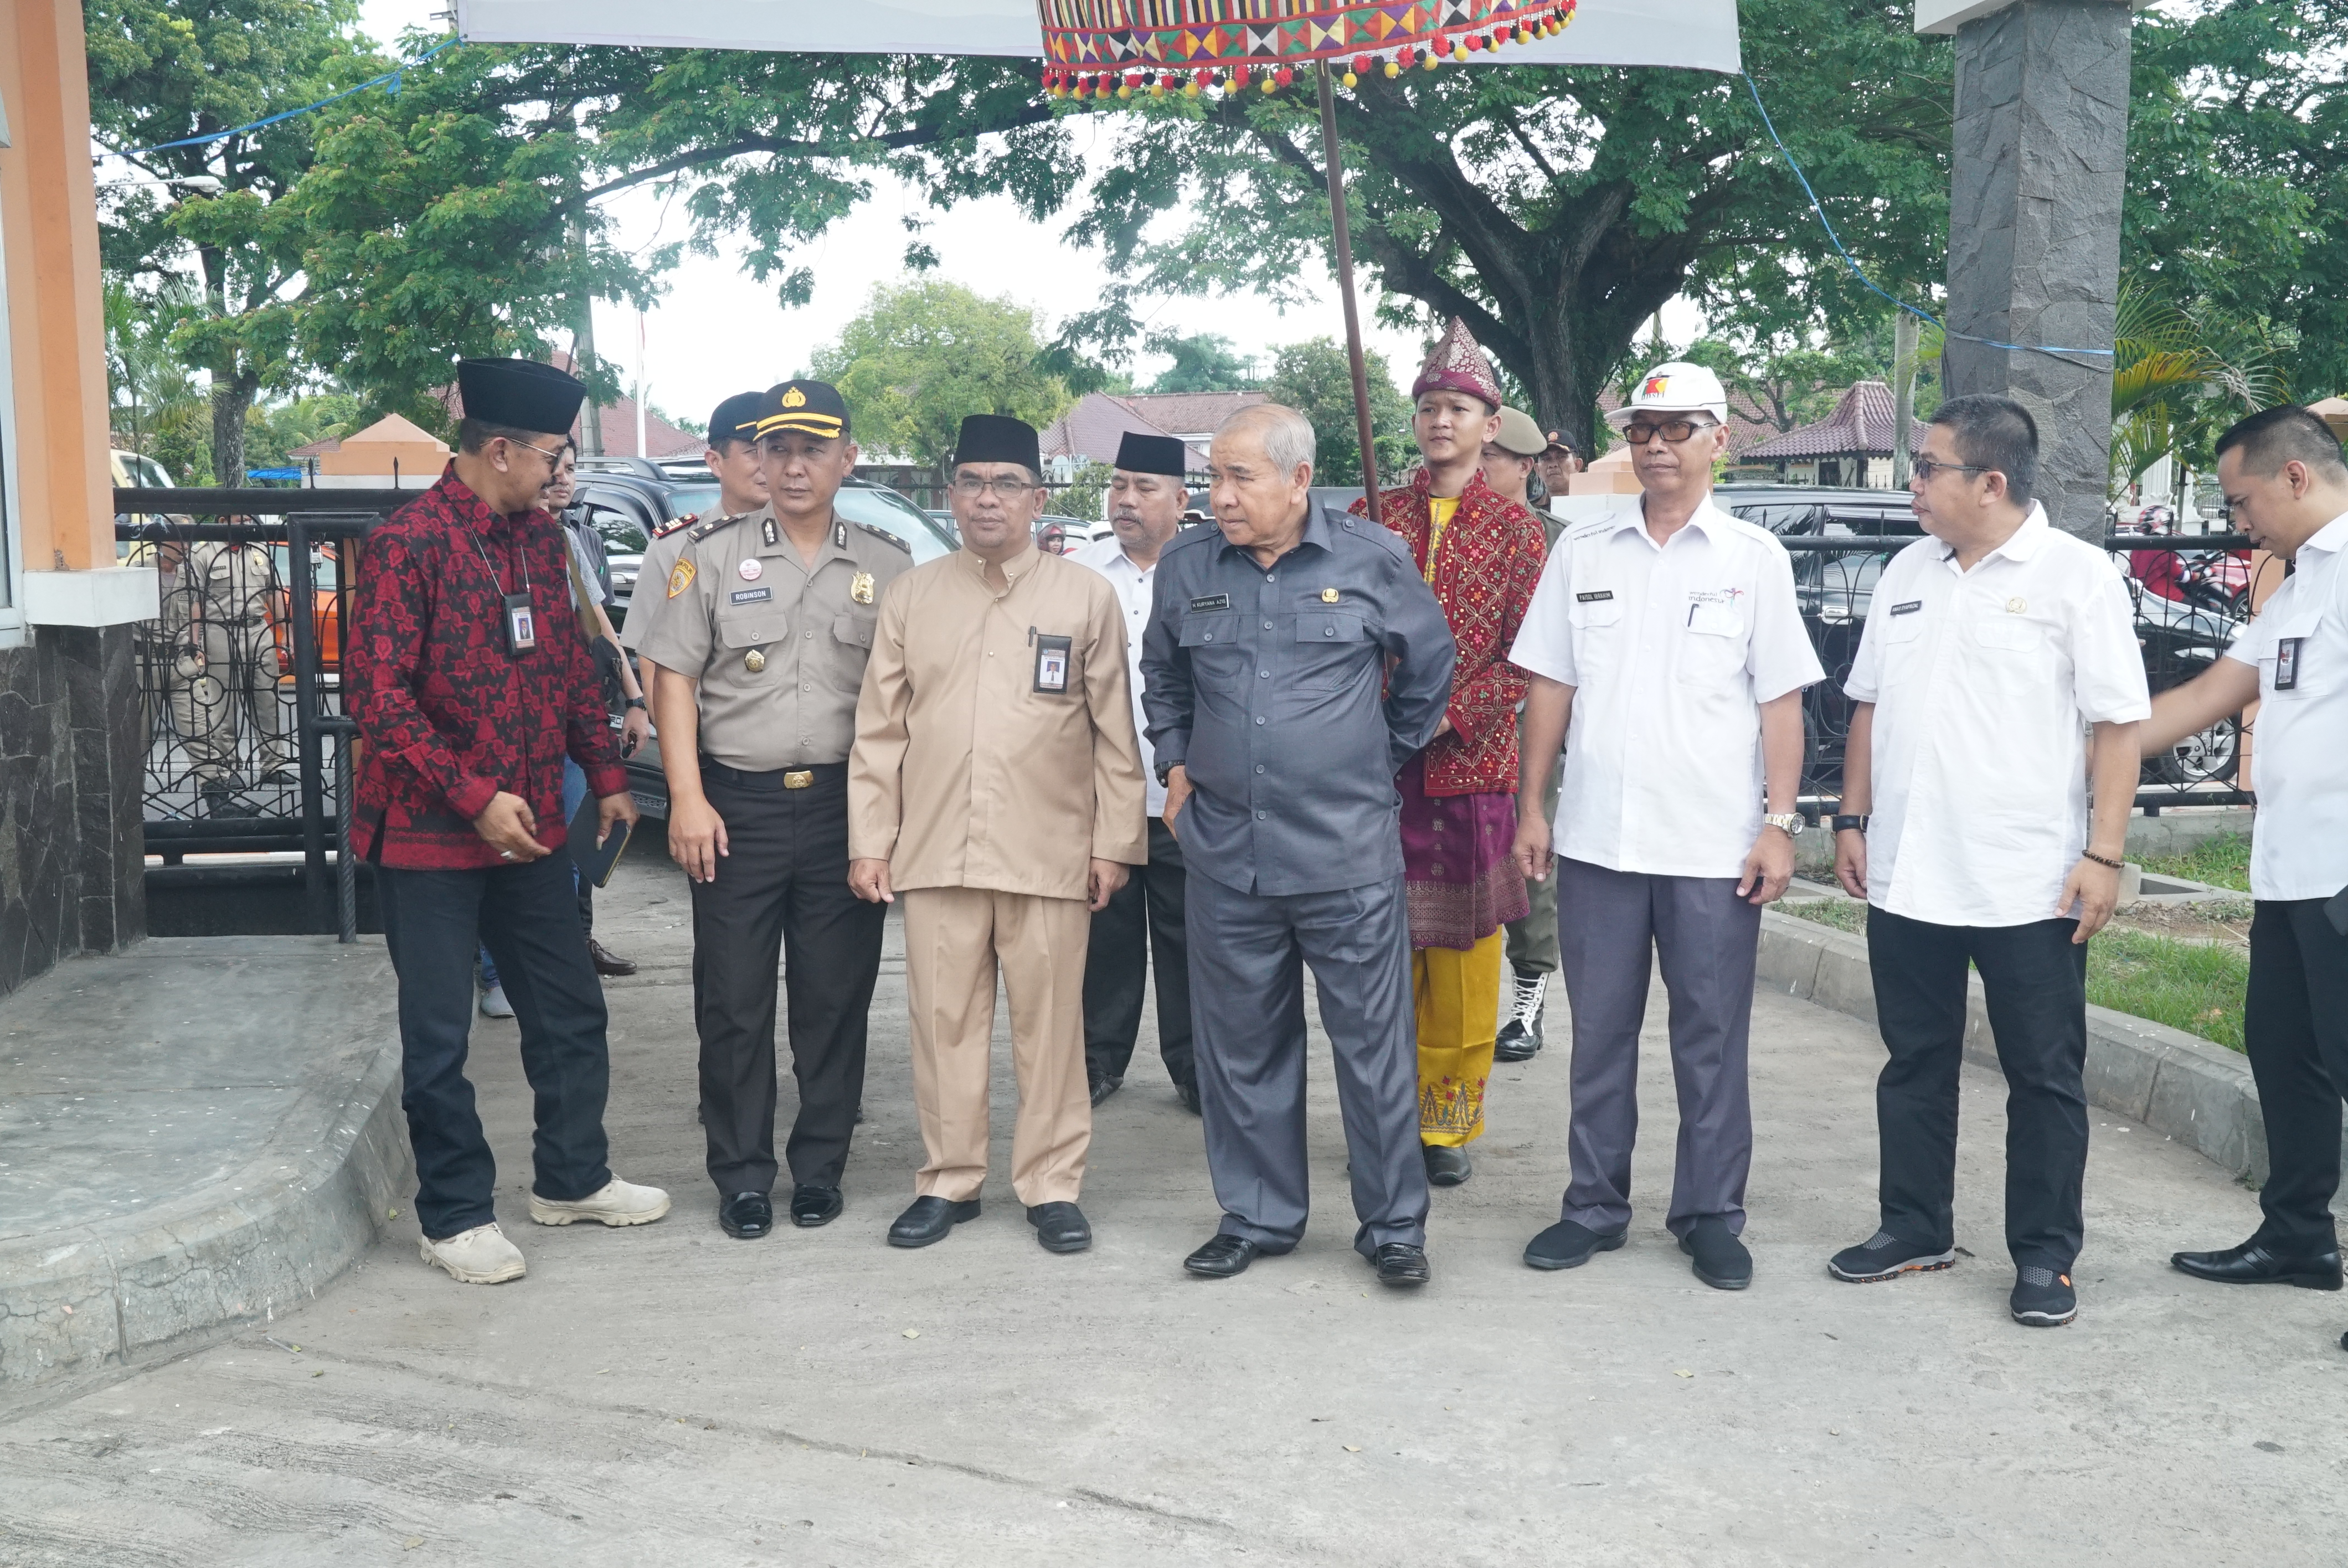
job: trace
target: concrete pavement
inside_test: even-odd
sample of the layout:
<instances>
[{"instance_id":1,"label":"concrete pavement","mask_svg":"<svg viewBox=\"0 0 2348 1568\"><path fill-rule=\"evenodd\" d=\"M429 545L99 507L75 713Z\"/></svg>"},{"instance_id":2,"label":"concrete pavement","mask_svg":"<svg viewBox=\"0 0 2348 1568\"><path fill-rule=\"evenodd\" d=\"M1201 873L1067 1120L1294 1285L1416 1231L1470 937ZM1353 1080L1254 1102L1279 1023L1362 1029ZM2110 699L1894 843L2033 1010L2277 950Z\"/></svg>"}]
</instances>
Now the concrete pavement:
<instances>
[{"instance_id":1,"label":"concrete pavement","mask_svg":"<svg viewBox=\"0 0 2348 1568\"><path fill-rule=\"evenodd\" d=\"M1632 1244L1566 1275L1525 1270L1521 1245L1553 1216L1564 1173L1565 1052L1500 1071L1473 1182L1436 1197L1428 1290L1382 1292L1347 1245L1341 1141L1324 1053L1313 1074L1317 1221L1303 1249L1227 1283L1187 1279L1178 1264L1215 1222L1195 1121L1179 1109L1146 1037L1126 1090L1101 1108L1085 1202L1100 1240L1074 1258L1042 1253L1004 1180L1012 1083L998 1051L995 1170L983 1216L925 1252L881 1244L919 1160L903 1035L901 960L883 969L867 1106L840 1222L743 1245L717 1231L695 1121L685 886L646 854L602 898L601 934L647 968L614 988L613 1167L675 1192L677 1211L645 1230L538 1229L524 1215L528 1101L506 1024L479 1027L474 1074L501 1159L499 1206L532 1271L518 1285L462 1288L417 1263L407 1205L355 1271L277 1324L0 1425L0 1564L644 1563L2324 1563L2346 1558L2347 1298L2288 1289L2227 1292L2173 1273L2170 1249L2231 1244L2256 1225L2253 1197L2213 1163L2098 1112L2077 1325L2049 1332L2012 1325L2000 1232L2002 1088L1967 1069L1957 1269L1871 1287L1830 1282L1824 1257L1874 1228L1873 1034L1855 1020L1780 995L1756 999L1755 1287L1729 1296L1697 1285L1661 1225L1674 1122L1656 996L1642 1088L1649 1112Z\"/></svg>"}]
</instances>

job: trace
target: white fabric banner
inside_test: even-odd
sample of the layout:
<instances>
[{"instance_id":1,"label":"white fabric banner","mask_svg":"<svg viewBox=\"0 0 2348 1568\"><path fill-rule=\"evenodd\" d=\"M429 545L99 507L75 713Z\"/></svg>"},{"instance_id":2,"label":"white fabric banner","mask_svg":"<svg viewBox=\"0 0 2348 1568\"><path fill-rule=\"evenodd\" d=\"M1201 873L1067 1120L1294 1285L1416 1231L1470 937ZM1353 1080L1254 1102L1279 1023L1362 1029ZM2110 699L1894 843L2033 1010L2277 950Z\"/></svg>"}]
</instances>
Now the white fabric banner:
<instances>
[{"instance_id":1,"label":"white fabric banner","mask_svg":"<svg viewBox=\"0 0 2348 1568\"><path fill-rule=\"evenodd\" d=\"M1041 34L1035 0L843 0L824 5L800 0L455 0L458 32L467 41L572 43L659 47L733 48L778 51L1041 56ZM1735 0L1581 0L1575 19L1560 36L1474 56L1476 63L1675 67L1733 73L1742 69Z\"/></svg>"}]
</instances>

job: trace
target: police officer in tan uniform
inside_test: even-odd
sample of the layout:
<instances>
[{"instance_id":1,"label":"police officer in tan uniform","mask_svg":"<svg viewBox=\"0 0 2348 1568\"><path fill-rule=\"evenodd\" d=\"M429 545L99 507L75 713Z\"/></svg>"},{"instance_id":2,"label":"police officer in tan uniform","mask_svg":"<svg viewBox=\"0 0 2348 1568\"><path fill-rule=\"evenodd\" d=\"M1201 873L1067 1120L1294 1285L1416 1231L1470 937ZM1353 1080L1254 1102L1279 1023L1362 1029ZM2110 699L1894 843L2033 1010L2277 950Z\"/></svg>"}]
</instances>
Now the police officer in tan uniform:
<instances>
[{"instance_id":1,"label":"police officer in tan uniform","mask_svg":"<svg viewBox=\"0 0 2348 1568\"><path fill-rule=\"evenodd\" d=\"M198 540L186 545L177 580L167 597L166 616L171 716L190 759L191 770L208 816L253 815L234 803L241 734L249 728L257 744L256 782L273 784L290 781L294 764L277 688L283 662L276 637L283 609L274 566L265 548L249 541Z\"/></svg>"},{"instance_id":2,"label":"police officer in tan uniform","mask_svg":"<svg viewBox=\"0 0 2348 1568\"><path fill-rule=\"evenodd\" d=\"M880 958L884 911L849 889L847 758L882 589L911 565L909 548L886 531L839 518L831 503L858 457L844 402L829 384L797 379L769 389L757 422L769 498L763 507L697 522L663 583L641 579L631 617L646 616L638 646L657 669L654 706L670 797L669 849L693 879L695 1008L708 1172L720 1194L720 1227L741 1240L764 1236L773 1226L776 982L778 954L786 959L789 1041L800 1107L784 1154L792 1175L791 1220L802 1228L824 1225L842 1212L840 1184L864 1078L868 1011Z\"/></svg>"}]
</instances>

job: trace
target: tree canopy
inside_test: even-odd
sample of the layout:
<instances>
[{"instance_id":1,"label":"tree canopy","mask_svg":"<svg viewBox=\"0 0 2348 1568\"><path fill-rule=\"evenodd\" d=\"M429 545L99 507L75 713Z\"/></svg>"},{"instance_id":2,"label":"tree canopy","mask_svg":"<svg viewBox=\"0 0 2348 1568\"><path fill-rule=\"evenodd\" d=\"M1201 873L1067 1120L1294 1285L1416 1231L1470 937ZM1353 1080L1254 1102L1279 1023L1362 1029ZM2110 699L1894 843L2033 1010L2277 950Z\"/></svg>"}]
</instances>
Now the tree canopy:
<instances>
[{"instance_id":1,"label":"tree canopy","mask_svg":"<svg viewBox=\"0 0 2348 1568\"><path fill-rule=\"evenodd\" d=\"M1317 446L1316 482L1335 487L1363 483L1358 426L1345 349L1334 338L1324 336L1279 348L1262 389L1272 400L1298 409L1314 427ZM1390 484L1410 461L1412 452L1411 404L1396 387L1385 356L1374 350L1365 354L1376 462L1382 484Z\"/></svg>"},{"instance_id":2,"label":"tree canopy","mask_svg":"<svg viewBox=\"0 0 2348 1568\"><path fill-rule=\"evenodd\" d=\"M925 279L895 285L876 285L865 308L844 327L839 341L816 351L810 373L837 385L854 414L854 433L860 446L941 468L953 449L963 415L987 413L1014 416L1040 428L1051 423L1073 401L1063 381L1037 364L1042 353L1033 312L1007 299L987 299L952 282Z\"/></svg>"}]
</instances>

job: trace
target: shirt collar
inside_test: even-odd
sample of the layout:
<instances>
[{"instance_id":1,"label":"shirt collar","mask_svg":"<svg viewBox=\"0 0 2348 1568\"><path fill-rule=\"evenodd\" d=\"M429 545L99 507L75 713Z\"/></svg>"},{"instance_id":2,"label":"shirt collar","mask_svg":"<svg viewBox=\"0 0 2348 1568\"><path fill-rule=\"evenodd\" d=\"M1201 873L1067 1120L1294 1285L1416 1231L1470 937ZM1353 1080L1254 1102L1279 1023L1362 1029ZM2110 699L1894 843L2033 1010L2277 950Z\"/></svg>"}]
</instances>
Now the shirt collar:
<instances>
[{"instance_id":1,"label":"shirt collar","mask_svg":"<svg viewBox=\"0 0 2348 1568\"><path fill-rule=\"evenodd\" d=\"M1729 519L1714 504L1712 494L1708 491L1684 527L1695 527L1710 541L1714 540L1717 532ZM1643 495L1637 503L1614 516L1613 535L1628 530L1636 530L1651 548L1662 548L1646 531ZM1675 530L1673 537L1677 538L1680 530Z\"/></svg>"},{"instance_id":2,"label":"shirt collar","mask_svg":"<svg viewBox=\"0 0 2348 1568\"><path fill-rule=\"evenodd\" d=\"M493 511L486 501L459 478L452 458L445 465L443 474L435 487L441 491L444 500L460 521L479 533L487 533L496 528L506 516ZM544 517L550 524L557 520L542 508L534 507L524 512L511 515L520 526L535 518Z\"/></svg>"},{"instance_id":3,"label":"shirt collar","mask_svg":"<svg viewBox=\"0 0 2348 1568\"><path fill-rule=\"evenodd\" d=\"M1031 574L1041 553L1031 540L1025 548L1004 563L1000 569L1006 582L1014 588L1018 581ZM983 582L983 575L987 563L965 545L955 554L965 569Z\"/></svg>"},{"instance_id":4,"label":"shirt collar","mask_svg":"<svg viewBox=\"0 0 2348 1568\"><path fill-rule=\"evenodd\" d=\"M1993 559L2002 558L2024 564L2032 559L2043 547L2051 530L2051 524L2041 503L2034 501L2029 513L2015 532L1999 546L1986 553L1975 563L1976 567ZM1941 561L1953 567L1957 552L1955 547L1944 543Z\"/></svg>"},{"instance_id":5,"label":"shirt collar","mask_svg":"<svg viewBox=\"0 0 2348 1568\"><path fill-rule=\"evenodd\" d=\"M2308 549L2336 553L2348 548L2348 513L2343 513L2310 537L2300 548L2302 552Z\"/></svg>"},{"instance_id":6,"label":"shirt collar","mask_svg":"<svg viewBox=\"0 0 2348 1568\"><path fill-rule=\"evenodd\" d=\"M1332 529L1334 526L1322 503L1316 499L1309 500L1303 526L1296 545L1292 550L1310 545L1332 553ZM1227 559L1233 552L1244 552L1252 548L1234 545L1224 536L1218 546L1220 558Z\"/></svg>"}]
</instances>

